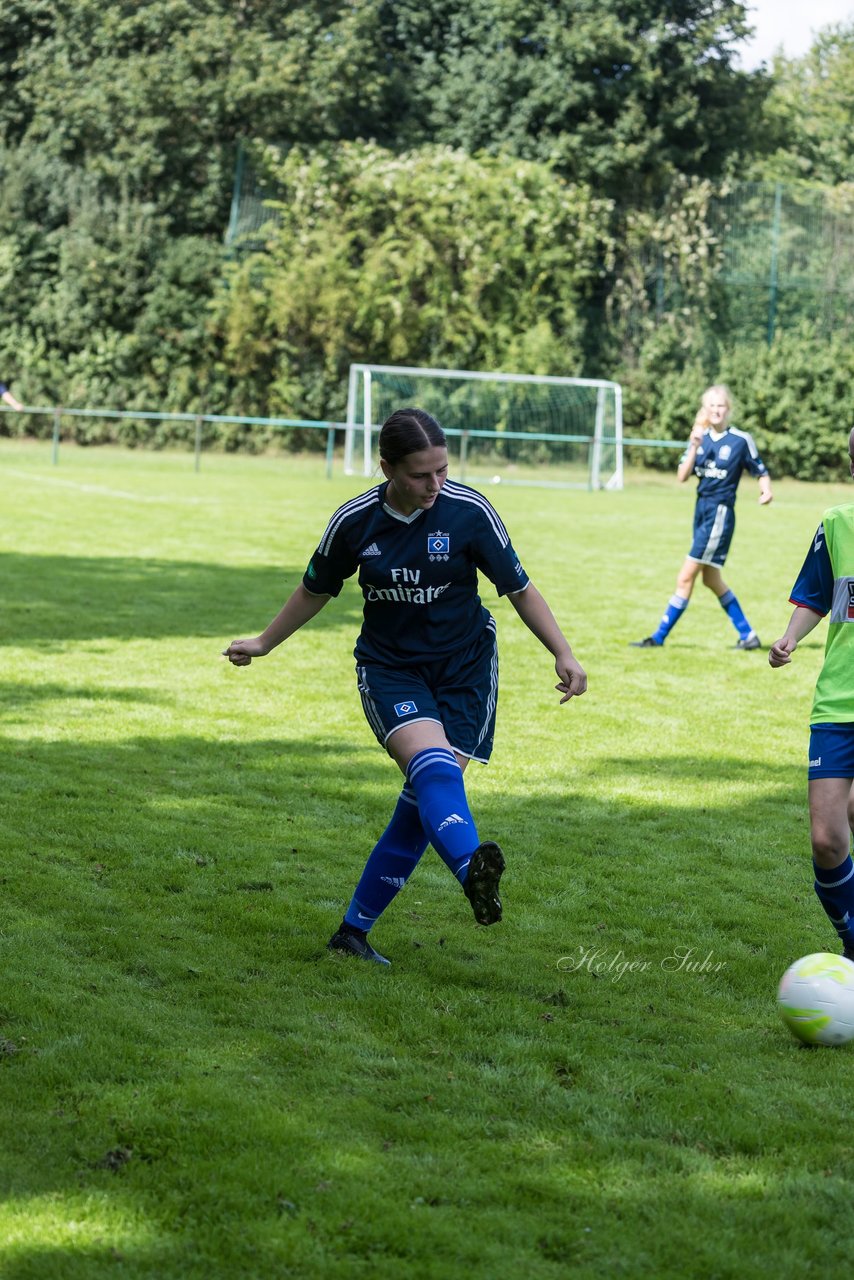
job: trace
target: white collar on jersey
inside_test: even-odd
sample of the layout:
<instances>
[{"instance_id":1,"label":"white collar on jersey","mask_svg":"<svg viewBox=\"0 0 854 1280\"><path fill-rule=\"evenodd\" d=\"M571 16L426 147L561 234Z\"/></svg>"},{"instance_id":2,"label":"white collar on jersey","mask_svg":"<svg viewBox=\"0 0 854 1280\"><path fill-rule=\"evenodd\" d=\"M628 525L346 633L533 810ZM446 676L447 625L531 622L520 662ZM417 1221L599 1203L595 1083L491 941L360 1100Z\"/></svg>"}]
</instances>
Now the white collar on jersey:
<instances>
[{"instance_id":1,"label":"white collar on jersey","mask_svg":"<svg viewBox=\"0 0 854 1280\"><path fill-rule=\"evenodd\" d=\"M387 502L383 501L382 505L385 512L402 523L411 524L420 516L424 514L422 509L418 508L407 516L393 508Z\"/></svg>"}]
</instances>

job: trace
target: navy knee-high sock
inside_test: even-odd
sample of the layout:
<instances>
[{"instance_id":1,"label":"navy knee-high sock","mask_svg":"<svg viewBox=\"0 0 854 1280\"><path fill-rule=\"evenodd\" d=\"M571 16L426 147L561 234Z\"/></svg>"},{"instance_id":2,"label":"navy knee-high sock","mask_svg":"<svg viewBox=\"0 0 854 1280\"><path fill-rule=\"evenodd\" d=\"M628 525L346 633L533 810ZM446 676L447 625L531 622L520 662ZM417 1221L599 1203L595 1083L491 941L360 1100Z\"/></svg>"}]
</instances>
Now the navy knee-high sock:
<instances>
[{"instance_id":1,"label":"navy knee-high sock","mask_svg":"<svg viewBox=\"0 0 854 1280\"><path fill-rule=\"evenodd\" d=\"M849 854L843 863L834 869L820 868L814 862L815 884L815 891L829 919L846 949L854 949L854 862Z\"/></svg>"},{"instance_id":2,"label":"navy knee-high sock","mask_svg":"<svg viewBox=\"0 0 854 1280\"><path fill-rule=\"evenodd\" d=\"M367 932L404 885L426 849L428 839L420 818L417 799L409 784L405 784L399 798L391 821L370 854L344 918L350 926Z\"/></svg>"},{"instance_id":3,"label":"navy knee-high sock","mask_svg":"<svg viewBox=\"0 0 854 1280\"><path fill-rule=\"evenodd\" d=\"M421 821L429 839L442 859L461 883L465 882L469 862L479 843L476 826L468 805L462 771L453 752L442 748L430 748L416 754L410 761L407 770L407 780L417 796Z\"/></svg>"}]
</instances>

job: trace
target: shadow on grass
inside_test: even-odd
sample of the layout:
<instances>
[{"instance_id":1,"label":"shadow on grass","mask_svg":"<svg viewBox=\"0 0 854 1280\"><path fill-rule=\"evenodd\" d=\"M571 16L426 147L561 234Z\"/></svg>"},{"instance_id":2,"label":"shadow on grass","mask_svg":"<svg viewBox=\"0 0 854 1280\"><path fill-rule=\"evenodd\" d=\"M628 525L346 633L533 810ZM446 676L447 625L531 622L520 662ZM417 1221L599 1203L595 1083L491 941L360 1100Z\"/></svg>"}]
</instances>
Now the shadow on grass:
<instances>
[{"instance_id":1,"label":"shadow on grass","mask_svg":"<svg viewBox=\"0 0 854 1280\"><path fill-rule=\"evenodd\" d=\"M146 703L154 704L163 701L162 692L136 687L125 687L112 689L90 684L78 685L49 682L34 684L0 681L0 716L18 713L37 704L53 700L75 700L91 702L116 702L129 704Z\"/></svg>"},{"instance_id":2,"label":"shadow on grass","mask_svg":"<svg viewBox=\"0 0 854 1280\"><path fill-rule=\"evenodd\" d=\"M95 806L109 794L118 795L135 816L169 802L193 808L196 828L205 816L204 805L215 804L214 827L234 825L229 804L276 803L278 815L303 814L313 805L330 805L330 820L336 825L335 808L348 818L362 823L366 814L384 820L394 804L403 779L396 766L369 738L355 747L350 740L303 737L224 743L204 737L177 736L132 738L108 744L20 739L0 745L0 762L6 782L26 784L26 775L52 780L48 794L64 795L71 784ZM695 784L708 768L708 757L677 756L648 758L610 757L598 763L596 773L629 781L662 779L669 785L666 809L657 797L645 801L629 786L625 799L595 796L582 769L557 792L551 782L538 791L528 775L518 788L478 799L477 769L466 776L473 809L487 808L489 820L499 828L508 819L525 827L535 845L537 828L560 824L575 843L581 813L586 827L594 821L600 833L630 817L634 825L667 816L674 820L707 812L726 815L731 829L744 803L711 797L702 805L680 799L679 782ZM749 780L755 788L750 804L804 803L804 770L791 764L735 757L715 757L715 776L728 780ZM152 691L44 685L20 686L0 684L0 705L58 697L152 699ZM71 825L61 838L74 841L75 831Z\"/></svg>"},{"instance_id":3,"label":"shadow on grass","mask_svg":"<svg viewBox=\"0 0 854 1280\"><path fill-rule=\"evenodd\" d=\"M575 1136L588 1114L614 1115L615 1148L630 1142L639 1117L632 1099L622 1104L584 1070L582 1049L569 1065L582 1083L569 1089L564 1061L588 1026L611 1035L602 1019L605 984L583 978L584 994L554 992L560 979L531 952L553 949L571 909L591 935L606 901L632 907L632 927L651 910L643 893L651 860L669 859L674 869L725 831L726 839L753 839L757 806L803 805L799 771L769 765L751 799L703 814L676 799L670 811L648 804L531 790L477 799L474 811L518 858L513 876L520 909L532 924L531 933L476 929L450 891L426 924L413 894L397 902L388 936L418 938L404 962L388 973L323 950L373 840L380 833L400 786L397 769L374 748L306 738L241 743L147 737L112 745L49 743L37 739L0 746L9 851L3 869L8 954L0 1003L0 1114L13 1117L0 1186L37 1224L43 1211L56 1221L87 1221L115 1245L36 1243L6 1260L8 1276L359 1274L376 1250L408 1262L412 1215L441 1208L419 1245L448 1262L447 1274L502 1275L500 1264L458 1263L473 1199L430 1200L451 1195L444 1154L456 1143L475 1204L509 1204L530 1170L538 1186L553 1177L555 1204L514 1207L523 1231L565 1229L565 1187L537 1143L576 1159ZM673 917L707 885L702 867L674 884L664 905ZM586 1133L579 1161L606 1188L610 1158ZM518 1144L509 1183L495 1170L495 1134ZM649 1144L625 1156L633 1184L649 1169ZM612 869L589 855L603 849L623 855L616 888ZM696 1214L714 1212L700 1182L689 1190ZM398 1230L386 1227L380 1206L401 1203ZM607 1193L594 1191L579 1211L581 1223ZM487 1084L465 1093L469 1077L485 1071ZM648 1196L628 1216L644 1225ZM558 891L590 894L567 907ZM432 895L428 866L416 897ZM728 911L744 887L738 883L724 905ZM681 759L683 777L700 763Z\"/></svg>"},{"instance_id":4,"label":"shadow on grass","mask_svg":"<svg viewBox=\"0 0 854 1280\"><path fill-rule=\"evenodd\" d=\"M763 785L779 783L789 786L796 779L800 780L804 794L806 787L806 766L799 768L784 762L779 763L745 755L737 756L717 754L716 750L712 747L695 757L654 753L643 756L612 756L596 764L600 769L605 763L614 769L616 776L627 779L642 778L647 780L670 779L676 784L713 775L717 778ZM806 762L807 734L805 730L803 737L804 762Z\"/></svg>"},{"instance_id":5,"label":"shadow on grass","mask_svg":"<svg viewBox=\"0 0 854 1280\"><path fill-rule=\"evenodd\" d=\"M134 639L189 635L229 635L265 625L301 580L305 566L259 567L234 567L213 563L122 557L88 557L7 553L0 555L0 577L3 583L3 605L0 644L77 641L101 638ZM344 595L314 619L313 627L349 627L355 635L361 624L361 598Z\"/></svg>"},{"instance_id":6,"label":"shadow on grass","mask_svg":"<svg viewBox=\"0 0 854 1280\"><path fill-rule=\"evenodd\" d=\"M308 899L302 922L315 915L320 935L349 897L366 858L388 821L403 782L398 769L375 745L304 737L232 743L187 736L131 739L109 745L18 739L0 746L4 786L0 806L9 848L34 867L64 866L71 878L97 864L102 899L114 891L124 910L143 920L153 902L200 889L200 867L208 890L223 894L255 889L292 912L302 896ZM730 795L724 787L702 799L683 798L679 783L703 776L704 761L672 756L644 766L630 759L612 758L607 776L641 777L650 787L628 786L625 796L600 796L580 774L575 788L531 787L530 778L518 789L480 795L475 774L467 790L481 837L499 839L521 878L545 879L549 903L574 892L579 877L608 875L619 866L622 887L642 883L649 870L671 866L678 888L706 875L710 859L720 867L741 861L745 852L761 859L801 850L807 825L802 770L791 765L730 759L715 761L720 777L752 783L749 794ZM316 946L300 923L284 946L295 944L294 960L316 955ZM28 907L33 917L55 910L38 897Z\"/></svg>"}]
</instances>

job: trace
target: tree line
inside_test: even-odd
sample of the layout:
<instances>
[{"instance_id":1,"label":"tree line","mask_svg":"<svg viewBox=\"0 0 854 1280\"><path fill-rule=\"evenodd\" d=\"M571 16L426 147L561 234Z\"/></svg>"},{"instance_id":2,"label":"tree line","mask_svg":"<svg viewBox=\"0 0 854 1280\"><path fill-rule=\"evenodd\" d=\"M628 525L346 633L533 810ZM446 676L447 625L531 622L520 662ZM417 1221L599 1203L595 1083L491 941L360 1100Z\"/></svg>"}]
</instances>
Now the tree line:
<instances>
[{"instance_id":1,"label":"tree line","mask_svg":"<svg viewBox=\"0 0 854 1280\"><path fill-rule=\"evenodd\" d=\"M805 58L747 73L736 56L750 23L740 0L421 0L365 0L359 3L205 0L10 0L0 14L0 266L6 319L0 334L0 373L28 403L340 419L351 359L616 377L626 386L627 425L634 434L682 435L702 385L716 377L732 380L743 424L755 430L772 465L808 479L837 467L839 421L853 419L850 342L802 326L781 331L772 342L735 335L720 288L720 248L707 214L713 194L742 179L810 184L851 200L853 27L827 28ZM238 147L281 196L268 238L239 252L224 243ZM656 300L644 264L653 252L679 290ZM129 438L165 444L177 428L134 424ZM250 447L249 436L223 425L224 447ZM99 439L104 425L76 419L80 439Z\"/></svg>"}]
</instances>

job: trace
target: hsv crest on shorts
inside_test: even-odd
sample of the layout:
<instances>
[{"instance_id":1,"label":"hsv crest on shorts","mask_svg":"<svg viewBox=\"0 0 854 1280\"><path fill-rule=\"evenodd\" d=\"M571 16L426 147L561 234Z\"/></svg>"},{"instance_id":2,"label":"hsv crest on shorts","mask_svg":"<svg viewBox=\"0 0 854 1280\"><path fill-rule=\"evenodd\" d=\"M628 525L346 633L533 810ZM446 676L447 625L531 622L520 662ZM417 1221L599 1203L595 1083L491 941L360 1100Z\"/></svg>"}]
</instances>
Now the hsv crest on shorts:
<instances>
[{"instance_id":1,"label":"hsv crest on shorts","mask_svg":"<svg viewBox=\"0 0 854 1280\"><path fill-rule=\"evenodd\" d=\"M411 701L405 701L394 705L394 711L399 716L404 716L417 712L417 707L415 703Z\"/></svg>"}]
</instances>

